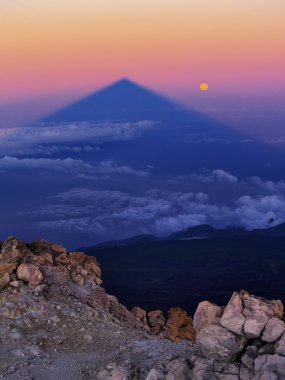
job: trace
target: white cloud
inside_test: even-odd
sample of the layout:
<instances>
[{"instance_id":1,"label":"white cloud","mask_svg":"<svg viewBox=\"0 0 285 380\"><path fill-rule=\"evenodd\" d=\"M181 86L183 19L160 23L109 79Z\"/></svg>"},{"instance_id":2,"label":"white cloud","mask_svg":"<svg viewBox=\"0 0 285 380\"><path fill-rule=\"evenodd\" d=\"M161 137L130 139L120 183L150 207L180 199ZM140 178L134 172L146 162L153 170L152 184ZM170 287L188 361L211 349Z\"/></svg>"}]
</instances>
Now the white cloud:
<instances>
[{"instance_id":1,"label":"white cloud","mask_svg":"<svg viewBox=\"0 0 285 380\"><path fill-rule=\"evenodd\" d=\"M281 180L282 181L275 181L277 182L267 180L263 180L259 177L256 176L249 178L247 182L266 192L273 193L285 192L285 182Z\"/></svg>"},{"instance_id":2,"label":"white cloud","mask_svg":"<svg viewBox=\"0 0 285 380\"><path fill-rule=\"evenodd\" d=\"M106 176L113 175L128 175L140 177L148 177L148 172L141 170L137 170L133 169L128 166L120 165L111 160L99 162L96 166L85 161L69 158L62 159L56 158L57 159L43 158L26 158L20 159L16 157L9 156L5 156L0 159L0 170L4 171L13 170L32 170L51 171L67 173L71 173L81 177L93 178L92 175L102 175Z\"/></svg>"},{"instance_id":3,"label":"white cloud","mask_svg":"<svg viewBox=\"0 0 285 380\"><path fill-rule=\"evenodd\" d=\"M61 149L63 150L70 149L66 144L74 144L70 148L78 147L82 144L94 149L99 145L105 142L131 140L137 138L144 132L152 127L155 123L152 121L137 121L139 122L113 123L109 122L101 123L71 123L49 124L44 123L28 127L0 129L0 154L5 155L11 155L15 154L20 155L31 154L32 151L35 154L51 154L55 151Z\"/></svg>"},{"instance_id":4,"label":"white cloud","mask_svg":"<svg viewBox=\"0 0 285 380\"><path fill-rule=\"evenodd\" d=\"M211 171L206 171L202 173L198 174L191 174L186 176L182 176L177 179L186 180L192 180L200 182L208 183L213 182L221 182L225 183L234 184L238 183L239 179L234 175L224 170L220 169L216 169Z\"/></svg>"},{"instance_id":5,"label":"white cloud","mask_svg":"<svg viewBox=\"0 0 285 380\"><path fill-rule=\"evenodd\" d=\"M49 199L51 203L30 213L39 218L41 227L66 231L83 231L103 234L107 231L111 232L121 228L137 228L137 231L141 231L163 235L187 228L194 225L207 223L219 226L228 226L239 225L248 229L263 228L285 222L285 197L280 195L269 195L252 197L247 195L239 198L230 205L214 204L203 194L197 193L169 192L156 190L134 195L117 191L103 191L81 188L62 193Z\"/></svg>"}]
</instances>

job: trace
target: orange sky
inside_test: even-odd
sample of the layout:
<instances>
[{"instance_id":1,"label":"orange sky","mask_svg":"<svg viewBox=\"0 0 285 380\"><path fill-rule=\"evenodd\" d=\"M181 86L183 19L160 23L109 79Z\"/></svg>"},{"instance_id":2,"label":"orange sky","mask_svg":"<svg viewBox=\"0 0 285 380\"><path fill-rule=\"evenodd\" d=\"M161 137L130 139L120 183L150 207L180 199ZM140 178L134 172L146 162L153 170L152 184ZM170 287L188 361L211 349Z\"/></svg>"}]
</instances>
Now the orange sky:
<instances>
[{"instance_id":1,"label":"orange sky","mask_svg":"<svg viewBox=\"0 0 285 380\"><path fill-rule=\"evenodd\" d=\"M83 89L90 90L122 77L128 77L154 88L192 88L199 91L199 83L205 81L209 83L210 89L218 92L257 91L269 91L273 89L285 87L285 0L103 0L0 0L0 101L4 101L69 90Z\"/></svg>"}]
</instances>

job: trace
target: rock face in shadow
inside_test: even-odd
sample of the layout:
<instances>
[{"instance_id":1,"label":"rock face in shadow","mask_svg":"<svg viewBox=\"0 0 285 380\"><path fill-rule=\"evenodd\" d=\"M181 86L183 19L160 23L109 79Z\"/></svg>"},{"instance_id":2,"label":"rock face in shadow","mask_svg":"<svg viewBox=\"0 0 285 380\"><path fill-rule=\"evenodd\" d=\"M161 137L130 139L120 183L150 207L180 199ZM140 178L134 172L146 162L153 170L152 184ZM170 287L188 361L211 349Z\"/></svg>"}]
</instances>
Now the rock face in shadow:
<instances>
[{"instance_id":1,"label":"rock face in shadow","mask_svg":"<svg viewBox=\"0 0 285 380\"><path fill-rule=\"evenodd\" d=\"M251 295L245 291L235 292L225 307L220 307L207 301L200 302L193 319L181 308L172 308L165 316L160 310L146 311L137 307L130 312L102 288L101 270L97 260L81 252L69 252L60 245L41 240L28 244L11 236L1 244L0 263L0 334L1 342L0 377L10 380L23 379L43 380L53 378L77 380L99 379L122 380L183 380L192 379L196 380L221 379L225 380L276 379L285 379L285 324L283 318L283 304L277 300L268 300Z\"/></svg>"}]
</instances>

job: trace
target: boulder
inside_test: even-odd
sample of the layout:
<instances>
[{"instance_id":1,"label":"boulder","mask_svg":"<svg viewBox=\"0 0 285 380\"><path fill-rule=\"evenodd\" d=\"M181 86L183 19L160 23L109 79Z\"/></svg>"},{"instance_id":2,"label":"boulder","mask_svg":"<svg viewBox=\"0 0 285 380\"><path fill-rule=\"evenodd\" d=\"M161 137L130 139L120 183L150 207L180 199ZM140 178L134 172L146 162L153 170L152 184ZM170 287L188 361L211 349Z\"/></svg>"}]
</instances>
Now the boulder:
<instances>
[{"instance_id":1,"label":"boulder","mask_svg":"<svg viewBox=\"0 0 285 380\"><path fill-rule=\"evenodd\" d=\"M51 283L59 285L63 285L71 279L70 274L67 268L63 266L53 267L52 267L45 266L41 267L43 274L45 283Z\"/></svg>"},{"instance_id":2,"label":"boulder","mask_svg":"<svg viewBox=\"0 0 285 380\"><path fill-rule=\"evenodd\" d=\"M237 334L242 335L243 335L243 327L246 319L244 315L242 314L243 310L243 303L242 298L240 294L235 292L232 296L223 313L221 317L220 324L227 329Z\"/></svg>"},{"instance_id":3,"label":"boulder","mask_svg":"<svg viewBox=\"0 0 285 380\"><path fill-rule=\"evenodd\" d=\"M242 351L246 344L246 339L242 336L237 335L228 330L221 326L216 324L212 324L206 326L197 333L196 340L198 346L205 357L213 359L228 361L235 359L238 354Z\"/></svg>"},{"instance_id":4,"label":"boulder","mask_svg":"<svg viewBox=\"0 0 285 380\"><path fill-rule=\"evenodd\" d=\"M283 306L281 302L276 300L268 301L262 298L253 296L243 291L241 294L244 308L243 313L246 319L244 323L243 329L244 335L248 338L260 338L265 327L269 321L271 317L281 317L283 314Z\"/></svg>"},{"instance_id":5,"label":"boulder","mask_svg":"<svg viewBox=\"0 0 285 380\"><path fill-rule=\"evenodd\" d=\"M209 324L218 323L223 311L223 308L216 305L207 301L202 301L204 302L200 302L198 306L193 319L193 323L194 329L198 332L203 328Z\"/></svg>"},{"instance_id":6,"label":"boulder","mask_svg":"<svg viewBox=\"0 0 285 380\"><path fill-rule=\"evenodd\" d=\"M43 276L41 270L36 266L32 264L27 264L23 263L18 266L17 271L17 276L19 280L22 280L28 283L30 287L35 287L41 283L43 279Z\"/></svg>"},{"instance_id":7,"label":"boulder","mask_svg":"<svg viewBox=\"0 0 285 380\"><path fill-rule=\"evenodd\" d=\"M256 310L254 310L249 313L246 317L246 321L245 321L243 329L244 333L247 338L257 338L261 336L264 329L270 318L270 316L269 316L262 311Z\"/></svg>"},{"instance_id":8,"label":"boulder","mask_svg":"<svg viewBox=\"0 0 285 380\"><path fill-rule=\"evenodd\" d=\"M253 296L248 293L244 291L241 292L244 306L244 308L250 311L257 311L257 310L271 316L275 316L281 318L283 315L284 309L281 301L279 300L270 300L270 301L260 297Z\"/></svg>"},{"instance_id":9,"label":"boulder","mask_svg":"<svg viewBox=\"0 0 285 380\"><path fill-rule=\"evenodd\" d=\"M268 322L263 332L262 339L263 341L268 342L273 342L278 340L284 332L285 330L285 323L279 319L275 317L272 317Z\"/></svg>"}]
</instances>

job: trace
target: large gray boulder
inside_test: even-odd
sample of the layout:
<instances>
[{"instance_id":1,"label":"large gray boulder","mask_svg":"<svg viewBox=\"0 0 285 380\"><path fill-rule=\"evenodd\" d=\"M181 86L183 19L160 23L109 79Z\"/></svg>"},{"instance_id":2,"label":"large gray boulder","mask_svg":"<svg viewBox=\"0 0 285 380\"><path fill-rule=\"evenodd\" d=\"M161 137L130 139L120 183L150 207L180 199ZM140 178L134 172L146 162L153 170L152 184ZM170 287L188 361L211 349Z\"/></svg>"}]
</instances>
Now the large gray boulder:
<instances>
[{"instance_id":1,"label":"large gray boulder","mask_svg":"<svg viewBox=\"0 0 285 380\"><path fill-rule=\"evenodd\" d=\"M243 349L245 347L246 341L245 337L235 334L221 326L216 324L207 325L207 326L198 332L196 342L202 353L205 357L220 360L225 360L229 361L234 359Z\"/></svg>"},{"instance_id":2,"label":"large gray boulder","mask_svg":"<svg viewBox=\"0 0 285 380\"><path fill-rule=\"evenodd\" d=\"M216 305L207 301L202 301L204 302L200 302L198 306L193 319L193 323L194 329L198 332L203 328L208 325L211 324L219 323L219 321L223 311L223 308Z\"/></svg>"},{"instance_id":3,"label":"large gray boulder","mask_svg":"<svg viewBox=\"0 0 285 380\"><path fill-rule=\"evenodd\" d=\"M268 322L263 332L262 336L262 340L266 342L274 342L278 340L284 332L285 330L285 323L281 320L275 317L272 317Z\"/></svg>"},{"instance_id":4,"label":"large gray boulder","mask_svg":"<svg viewBox=\"0 0 285 380\"><path fill-rule=\"evenodd\" d=\"M231 331L237 334L242 335L243 335L243 327L246 319L244 315L242 314L243 310L243 303L241 294L235 292L231 298L224 311L221 318L220 323L222 326Z\"/></svg>"}]
</instances>

